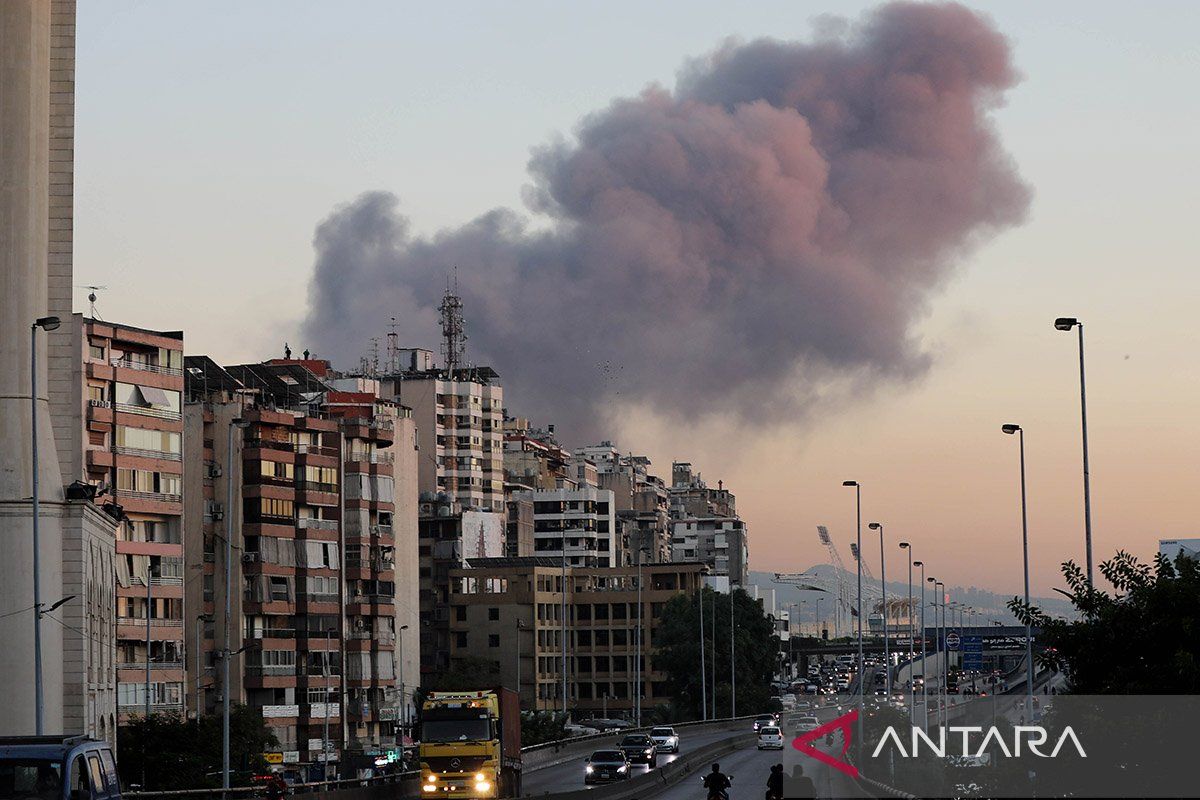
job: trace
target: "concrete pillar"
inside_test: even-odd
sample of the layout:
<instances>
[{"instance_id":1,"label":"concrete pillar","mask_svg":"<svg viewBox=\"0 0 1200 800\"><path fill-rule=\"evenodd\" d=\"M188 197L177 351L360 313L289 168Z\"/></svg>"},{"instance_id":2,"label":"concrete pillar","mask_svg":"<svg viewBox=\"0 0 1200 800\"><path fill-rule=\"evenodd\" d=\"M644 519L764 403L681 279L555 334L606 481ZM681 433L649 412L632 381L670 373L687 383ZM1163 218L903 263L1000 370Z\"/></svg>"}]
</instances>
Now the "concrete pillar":
<instances>
[{"instance_id":1,"label":"concrete pillar","mask_svg":"<svg viewBox=\"0 0 1200 800\"><path fill-rule=\"evenodd\" d=\"M49 0L3 0L0 4L0 614L30 608L33 604L31 517L30 326L34 319L48 314L48 293L51 5ZM39 331L39 475L43 510L40 539L42 601L51 604L62 598L62 568L63 490L47 400L46 334ZM0 724L0 734L34 732L33 611L0 618ZM63 722L62 627L47 619L41 628L46 732L60 732Z\"/></svg>"}]
</instances>

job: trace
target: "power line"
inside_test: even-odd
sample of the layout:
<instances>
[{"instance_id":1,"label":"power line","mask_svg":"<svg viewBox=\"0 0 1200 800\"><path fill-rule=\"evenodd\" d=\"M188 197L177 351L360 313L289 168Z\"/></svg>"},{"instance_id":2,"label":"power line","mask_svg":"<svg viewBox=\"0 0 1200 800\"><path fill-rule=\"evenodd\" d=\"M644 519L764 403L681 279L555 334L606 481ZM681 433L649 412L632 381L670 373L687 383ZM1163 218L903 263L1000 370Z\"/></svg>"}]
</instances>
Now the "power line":
<instances>
[{"instance_id":1,"label":"power line","mask_svg":"<svg viewBox=\"0 0 1200 800\"><path fill-rule=\"evenodd\" d=\"M25 608L14 611L8 612L4 614L0 614L0 619L6 618L15 615L24 613L34 609L37 606L30 606Z\"/></svg>"}]
</instances>

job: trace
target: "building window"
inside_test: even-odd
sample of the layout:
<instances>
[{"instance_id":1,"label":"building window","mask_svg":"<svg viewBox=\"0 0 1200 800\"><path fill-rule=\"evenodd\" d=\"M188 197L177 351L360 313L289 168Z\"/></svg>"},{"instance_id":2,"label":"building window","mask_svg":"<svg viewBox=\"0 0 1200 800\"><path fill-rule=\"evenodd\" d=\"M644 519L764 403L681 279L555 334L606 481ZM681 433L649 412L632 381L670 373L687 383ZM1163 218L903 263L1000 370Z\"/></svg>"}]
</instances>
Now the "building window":
<instances>
[{"instance_id":1,"label":"building window","mask_svg":"<svg viewBox=\"0 0 1200 800\"><path fill-rule=\"evenodd\" d=\"M488 617L489 621L498 621L500 618L499 608L493 607L488 609Z\"/></svg>"},{"instance_id":2,"label":"building window","mask_svg":"<svg viewBox=\"0 0 1200 800\"><path fill-rule=\"evenodd\" d=\"M467 618L467 610L466 606L460 605L455 607L455 620L461 622L465 622Z\"/></svg>"},{"instance_id":3,"label":"building window","mask_svg":"<svg viewBox=\"0 0 1200 800\"><path fill-rule=\"evenodd\" d=\"M455 632L455 644L456 648L463 649L467 648L467 632Z\"/></svg>"},{"instance_id":4,"label":"building window","mask_svg":"<svg viewBox=\"0 0 1200 800\"><path fill-rule=\"evenodd\" d=\"M497 634L489 634L488 639L488 647L500 647L500 636Z\"/></svg>"}]
</instances>

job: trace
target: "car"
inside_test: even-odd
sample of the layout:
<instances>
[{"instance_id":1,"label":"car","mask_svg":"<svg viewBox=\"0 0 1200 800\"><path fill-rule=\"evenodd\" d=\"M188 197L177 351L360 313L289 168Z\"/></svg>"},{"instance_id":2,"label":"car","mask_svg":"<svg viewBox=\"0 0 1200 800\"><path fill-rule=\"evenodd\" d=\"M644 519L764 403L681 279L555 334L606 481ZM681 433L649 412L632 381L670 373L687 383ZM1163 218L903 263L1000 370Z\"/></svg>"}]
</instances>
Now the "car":
<instances>
[{"instance_id":1,"label":"car","mask_svg":"<svg viewBox=\"0 0 1200 800\"><path fill-rule=\"evenodd\" d=\"M802 716L797 719L796 725L799 732L807 732L815 729L821 725L817 717L813 716Z\"/></svg>"},{"instance_id":2,"label":"car","mask_svg":"<svg viewBox=\"0 0 1200 800\"><path fill-rule=\"evenodd\" d=\"M757 716L753 722L753 729L756 733L763 727L776 725L777 720L774 714L763 714L758 716Z\"/></svg>"},{"instance_id":3,"label":"car","mask_svg":"<svg viewBox=\"0 0 1200 800\"><path fill-rule=\"evenodd\" d=\"M778 726L764 726L758 730L757 750L761 750L772 749L783 750L784 746L784 739L782 731Z\"/></svg>"},{"instance_id":4,"label":"car","mask_svg":"<svg viewBox=\"0 0 1200 800\"><path fill-rule=\"evenodd\" d=\"M602 732L594 728L577 724L568 724L564 726L564 733L569 737L585 736L597 734Z\"/></svg>"},{"instance_id":5,"label":"car","mask_svg":"<svg viewBox=\"0 0 1200 800\"><path fill-rule=\"evenodd\" d=\"M93 740L84 736L26 736L0 737L0 797L36 797L42 800L73 800L78 797L93 800L121 800L121 790L113 751L107 742Z\"/></svg>"},{"instance_id":6,"label":"car","mask_svg":"<svg viewBox=\"0 0 1200 800\"><path fill-rule=\"evenodd\" d=\"M654 742L658 752L680 753L680 737L672 727L664 726L662 727L656 727L651 730L649 736Z\"/></svg>"},{"instance_id":7,"label":"car","mask_svg":"<svg viewBox=\"0 0 1200 800\"><path fill-rule=\"evenodd\" d=\"M653 769L657 764L657 749L653 740L645 734L628 734L622 738L618 746L625 754L631 763L646 763Z\"/></svg>"},{"instance_id":8,"label":"car","mask_svg":"<svg viewBox=\"0 0 1200 800\"><path fill-rule=\"evenodd\" d=\"M623 750L599 750L591 753L585 763L585 784L589 784L629 779L632 771L630 762Z\"/></svg>"}]
</instances>

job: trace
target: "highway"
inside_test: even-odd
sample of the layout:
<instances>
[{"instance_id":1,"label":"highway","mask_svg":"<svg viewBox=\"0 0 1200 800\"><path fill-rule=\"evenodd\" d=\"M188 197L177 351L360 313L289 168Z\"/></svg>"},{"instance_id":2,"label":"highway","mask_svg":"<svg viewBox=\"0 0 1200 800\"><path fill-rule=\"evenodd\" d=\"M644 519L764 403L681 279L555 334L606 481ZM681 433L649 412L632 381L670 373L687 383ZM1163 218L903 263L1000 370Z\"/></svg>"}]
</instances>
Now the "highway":
<instances>
[{"instance_id":1,"label":"highway","mask_svg":"<svg viewBox=\"0 0 1200 800\"><path fill-rule=\"evenodd\" d=\"M723 771L736 777L731 798L761 798L766 791L766 781L772 764L787 760L790 754L777 751L758 751L752 746L723 756L720 760ZM522 780L523 794L536 796L544 793L567 791L586 788L583 779L584 755L567 762L527 773ZM857 785L840 773L806 757L803 762L813 765L812 777L817 786L819 796L851 797L860 795ZM689 735L682 729L681 749L685 753L748 732L752 729L747 721L746 731L723 731ZM705 798L700 783L703 774L697 771L659 796L669 798ZM840 711L836 705L814 711L785 712L784 727L788 740L796 735L795 722L799 716L814 714L823 722L833 719ZM620 738L620 734L598 740L593 749L610 749ZM660 766L678 758L673 754L663 754L657 759ZM633 767L635 777L649 771L645 764Z\"/></svg>"}]
</instances>

